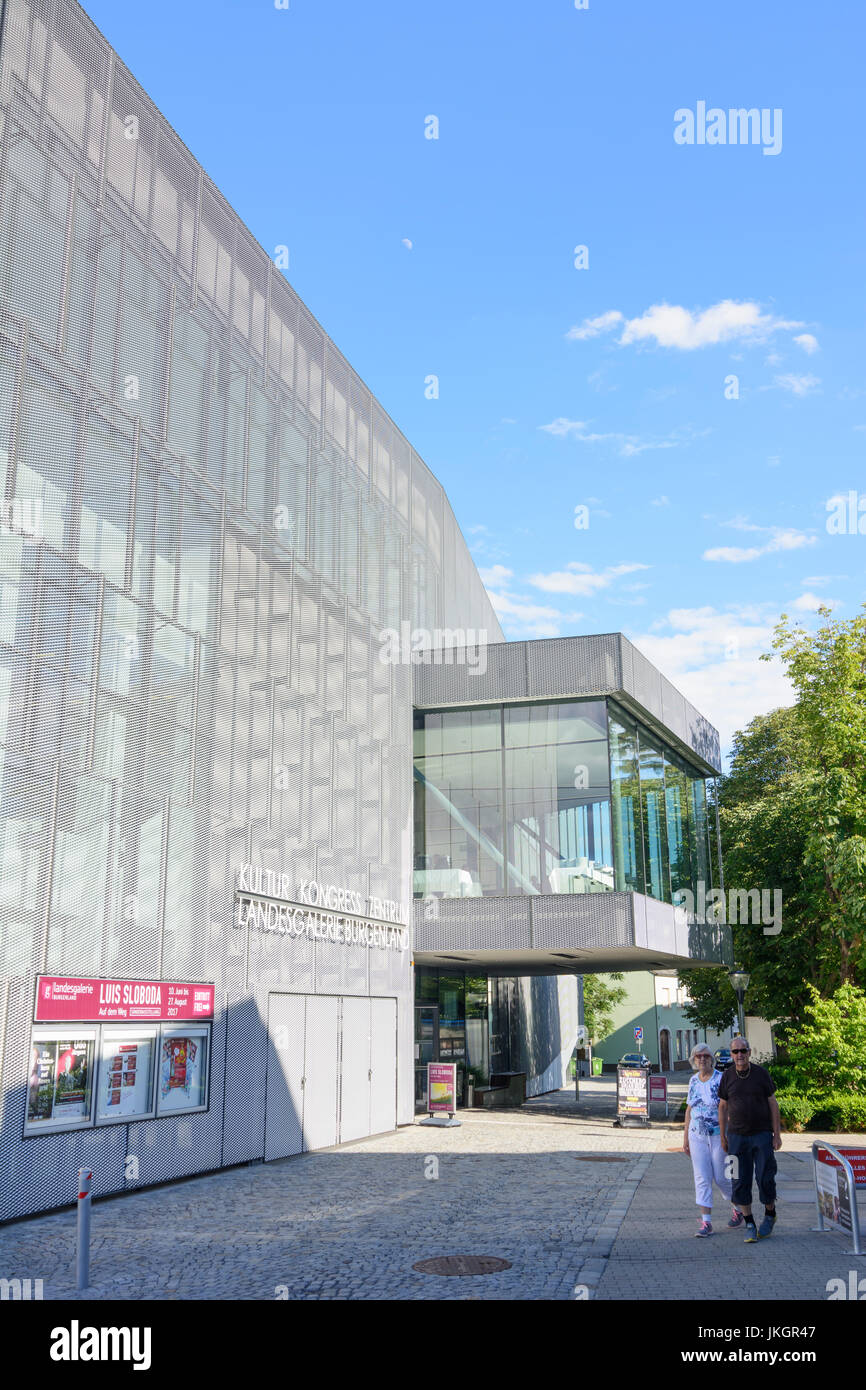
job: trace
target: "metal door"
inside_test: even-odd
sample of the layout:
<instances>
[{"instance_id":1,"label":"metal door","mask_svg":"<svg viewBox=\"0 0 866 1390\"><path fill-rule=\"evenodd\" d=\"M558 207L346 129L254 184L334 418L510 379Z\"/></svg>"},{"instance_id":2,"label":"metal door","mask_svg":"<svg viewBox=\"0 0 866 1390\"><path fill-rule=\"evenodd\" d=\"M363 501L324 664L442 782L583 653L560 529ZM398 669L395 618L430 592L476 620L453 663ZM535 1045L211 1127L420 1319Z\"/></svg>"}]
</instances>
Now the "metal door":
<instances>
[{"instance_id":1,"label":"metal door","mask_svg":"<svg viewBox=\"0 0 866 1390\"><path fill-rule=\"evenodd\" d=\"M335 1144L337 1139L338 1041L339 999L331 996L307 996L306 1022L304 1056L304 1109L303 1116L304 1150L324 1148Z\"/></svg>"},{"instance_id":2,"label":"metal door","mask_svg":"<svg viewBox=\"0 0 866 1390\"><path fill-rule=\"evenodd\" d=\"M370 1133L374 1134L396 1129L397 1033L397 1001L392 998L374 998L370 1000L371 1014L371 1050Z\"/></svg>"},{"instance_id":3,"label":"metal door","mask_svg":"<svg viewBox=\"0 0 866 1390\"><path fill-rule=\"evenodd\" d=\"M267 1161L302 1152L303 1142L305 1023L305 999L303 995L269 994L265 1137L264 1157Z\"/></svg>"},{"instance_id":4,"label":"metal door","mask_svg":"<svg viewBox=\"0 0 866 1390\"><path fill-rule=\"evenodd\" d=\"M340 1141L344 1142L370 1134L370 1075L371 1061L370 1000L366 998L343 997L342 1002L341 1055L340 1078Z\"/></svg>"}]
</instances>

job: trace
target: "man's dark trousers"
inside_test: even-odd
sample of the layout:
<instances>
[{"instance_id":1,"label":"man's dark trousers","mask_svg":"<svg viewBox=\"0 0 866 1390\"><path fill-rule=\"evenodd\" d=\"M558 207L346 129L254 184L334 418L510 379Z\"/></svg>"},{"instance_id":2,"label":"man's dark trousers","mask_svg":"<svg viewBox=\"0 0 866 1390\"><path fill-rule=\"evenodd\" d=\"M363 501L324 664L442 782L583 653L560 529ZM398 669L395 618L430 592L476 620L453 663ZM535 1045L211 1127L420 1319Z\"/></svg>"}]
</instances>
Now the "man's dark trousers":
<instances>
[{"instance_id":1,"label":"man's dark trousers","mask_svg":"<svg viewBox=\"0 0 866 1390\"><path fill-rule=\"evenodd\" d=\"M738 1159L737 1174L734 1179L732 1199L735 1205L752 1205L753 1173L757 1180L760 1199L765 1206L774 1206L776 1197L775 1177L777 1170L772 1131L765 1131L750 1135L744 1135L727 1131L728 1153Z\"/></svg>"}]
</instances>

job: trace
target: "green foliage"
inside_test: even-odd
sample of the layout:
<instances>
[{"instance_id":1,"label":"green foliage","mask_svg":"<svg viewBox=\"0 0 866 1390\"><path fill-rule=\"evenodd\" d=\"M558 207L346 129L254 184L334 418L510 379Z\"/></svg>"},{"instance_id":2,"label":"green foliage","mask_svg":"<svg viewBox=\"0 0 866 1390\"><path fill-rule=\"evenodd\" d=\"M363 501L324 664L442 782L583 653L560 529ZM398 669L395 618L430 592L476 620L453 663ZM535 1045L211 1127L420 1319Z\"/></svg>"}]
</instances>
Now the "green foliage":
<instances>
[{"instance_id":1,"label":"green foliage","mask_svg":"<svg viewBox=\"0 0 866 1390\"><path fill-rule=\"evenodd\" d=\"M612 1031L613 1023L613 1011L627 997L627 990L618 984L611 984L607 981L621 982L624 977L622 972L612 972L607 975L595 974L583 976L583 1000L584 1022L592 1045Z\"/></svg>"},{"instance_id":2,"label":"green foliage","mask_svg":"<svg viewBox=\"0 0 866 1390\"><path fill-rule=\"evenodd\" d=\"M777 1091L776 1096L783 1126L787 1130L793 1132L802 1132L812 1119L816 1111L816 1102L811 1098L792 1091Z\"/></svg>"},{"instance_id":3,"label":"green foliage","mask_svg":"<svg viewBox=\"0 0 866 1390\"><path fill-rule=\"evenodd\" d=\"M700 967L680 974L678 982L688 990L688 1000L683 1006L683 1014L699 1027L722 1033L726 1032L737 1016L737 1001L726 971L717 967Z\"/></svg>"},{"instance_id":4,"label":"green foliage","mask_svg":"<svg viewBox=\"0 0 866 1390\"><path fill-rule=\"evenodd\" d=\"M838 622L823 608L821 629L811 634L782 616L772 644L781 657L796 696L795 705L757 717L735 736L730 773L720 781L719 799L725 888L782 890L782 929L778 935L765 935L760 925L733 925L734 959L752 975L746 1001L748 1011L773 1021L798 1019L811 1001L811 986L826 999L845 981L866 987L866 615ZM692 972L684 978L695 1001L687 1012L699 1025L716 1028L727 1006L729 988L724 969Z\"/></svg>"},{"instance_id":5,"label":"green foliage","mask_svg":"<svg viewBox=\"0 0 866 1390\"><path fill-rule=\"evenodd\" d=\"M810 990L810 1001L804 1008L805 1021L785 1029L784 1042L789 1059L787 1070L790 1083L797 1091L821 1096L831 1091L866 1096L866 992L847 982L839 988L830 999L822 999L814 986Z\"/></svg>"},{"instance_id":6,"label":"green foliage","mask_svg":"<svg viewBox=\"0 0 866 1390\"><path fill-rule=\"evenodd\" d=\"M866 982L866 612L847 621L833 620L829 608L821 608L824 625L813 635L799 626L792 627L784 615L777 627L773 646L780 654L797 696L794 729L802 758L801 787L808 816L804 846L805 869L820 874L824 892L823 935L840 980Z\"/></svg>"}]
</instances>

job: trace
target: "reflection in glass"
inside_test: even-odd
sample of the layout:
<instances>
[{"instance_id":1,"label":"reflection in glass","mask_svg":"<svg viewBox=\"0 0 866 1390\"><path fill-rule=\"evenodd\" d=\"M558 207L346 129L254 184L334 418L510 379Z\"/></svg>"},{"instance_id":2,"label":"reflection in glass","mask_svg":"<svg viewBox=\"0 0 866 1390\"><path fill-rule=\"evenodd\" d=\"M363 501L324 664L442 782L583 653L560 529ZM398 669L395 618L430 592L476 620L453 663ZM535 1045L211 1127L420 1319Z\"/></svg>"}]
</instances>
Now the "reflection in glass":
<instances>
[{"instance_id":1,"label":"reflection in glass","mask_svg":"<svg viewBox=\"0 0 866 1390\"><path fill-rule=\"evenodd\" d=\"M624 720L618 711L614 713L612 708L609 727L615 879L615 886L618 891L644 891L643 846L640 801L640 782L636 728Z\"/></svg>"},{"instance_id":2,"label":"reflection in glass","mask_svg":"<svg viewBox=\"0 0 866 1390\"><path fill-rule=\"evenodd\" d=\"M665 806L664 760L662 753L641 730L640 739L640 778L646 876L646 892L651 896L665 902L671 902Z\"/></svg>"}]
</instances>

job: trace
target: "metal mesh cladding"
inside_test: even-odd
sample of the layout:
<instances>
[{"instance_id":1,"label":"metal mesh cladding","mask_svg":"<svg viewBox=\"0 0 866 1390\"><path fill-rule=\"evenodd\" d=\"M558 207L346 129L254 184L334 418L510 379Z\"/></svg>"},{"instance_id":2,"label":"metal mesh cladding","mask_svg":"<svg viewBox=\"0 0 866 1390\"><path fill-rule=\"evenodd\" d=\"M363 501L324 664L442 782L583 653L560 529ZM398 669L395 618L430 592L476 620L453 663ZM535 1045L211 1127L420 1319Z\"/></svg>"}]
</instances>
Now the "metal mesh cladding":
<instances>
[{"instance_id":1,"label":"metal mesh cladding","mask_svg":"<svg viewBox=\"0 0 866 1390\"><path fill-rule=\"evenodd\" d=\"M146 1182L263 1154L266 1002L254 995L259 976L269 987L367 992L372 978L408 1008L410 967L349 947L342 962L281 940L248 942L232 925L235 870L249 860L301 877L323 872L352 890L405 901L410 898L411 673L381 661L380 631L401 622L482 627L500 641L500 630L441 488L79 7L70 0L7 0L0 58L0 527L0 986L6 985L0 1168L0 1219L68 1201L80 1162L94 1168L94 1192L122 1188L124 1155L136 1145ZM22 1141L23 1095L36 972L214 980L217 990L208 1112ZM404 1076L411 1078L410 1035L401 1030Z\"/></svg>"}]
</instances>

